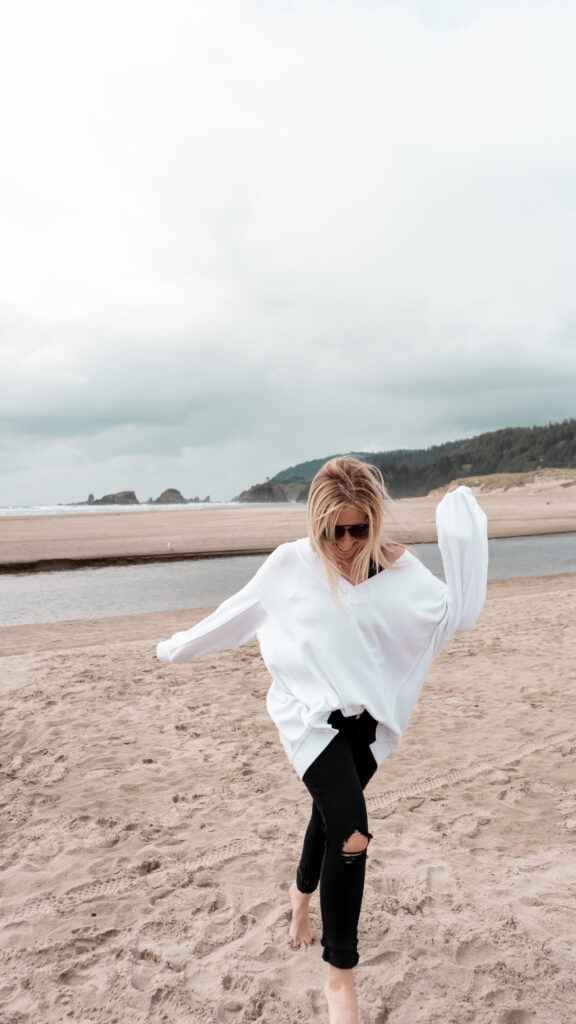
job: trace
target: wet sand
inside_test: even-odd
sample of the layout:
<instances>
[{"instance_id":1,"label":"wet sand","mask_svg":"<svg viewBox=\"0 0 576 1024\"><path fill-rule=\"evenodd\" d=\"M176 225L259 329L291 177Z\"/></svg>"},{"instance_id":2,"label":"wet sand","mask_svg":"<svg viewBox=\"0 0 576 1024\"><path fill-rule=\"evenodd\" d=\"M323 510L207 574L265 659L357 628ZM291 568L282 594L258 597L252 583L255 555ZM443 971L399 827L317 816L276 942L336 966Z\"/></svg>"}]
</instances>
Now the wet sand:
<instances>
[{"instance_id":1,"label":"wet sand","mask_svg":"<svg viewBox=\"0 0 576 1024\"><path fill-rule=\"evenodd\" d=\"M169 560L220 555L268 553L279 544L306 535L306 508L298 505L246 505L237 507L181 508L170 510L139 510L123 509L97 513L6 517L0 521L0 571L45 569L152 560ZM472 488L488 516L490 537L506 537L576 531L576 486L556 482L511 489L504 492L486 492L479 488ZM392 538L407 544L436 540L435 511L441 492L421 498L403 499L390 504L389 534Z\"/></svg>"}]
</instances>

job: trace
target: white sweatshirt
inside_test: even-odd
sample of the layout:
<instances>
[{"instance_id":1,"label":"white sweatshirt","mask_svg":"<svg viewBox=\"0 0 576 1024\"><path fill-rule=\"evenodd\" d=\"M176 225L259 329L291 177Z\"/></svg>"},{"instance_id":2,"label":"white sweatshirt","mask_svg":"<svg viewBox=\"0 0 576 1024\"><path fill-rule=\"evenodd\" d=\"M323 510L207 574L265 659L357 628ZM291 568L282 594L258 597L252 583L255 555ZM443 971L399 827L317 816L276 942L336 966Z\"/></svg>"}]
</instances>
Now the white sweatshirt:
<instances>
[{"instance_id":1,"label":"white sweatshirt","mask_svg":"<svg viewBox=\"0 0 576 1024\"><path fill-rule=\"evenodd\" d=\"M436 509L436 524L447 584L440 581L407 550L392 567L355 586L341 578L339 604L333 599L320 560L307 538L279 545L244 588L193 628L158 644L158 658L168 662L187 662L221 650L239 646L257 634L263 658L272 678L266 705L290 760L301 777L337 733L327 722L331 712L339 708L345 716L357 715L366 709L378 723L375 742L370 746L378 764L398 745L431 663L455 632L473 628L485 601L488 554L485 516L468 487L461 487L445 496Z\"/></svg>"}]
</instances>

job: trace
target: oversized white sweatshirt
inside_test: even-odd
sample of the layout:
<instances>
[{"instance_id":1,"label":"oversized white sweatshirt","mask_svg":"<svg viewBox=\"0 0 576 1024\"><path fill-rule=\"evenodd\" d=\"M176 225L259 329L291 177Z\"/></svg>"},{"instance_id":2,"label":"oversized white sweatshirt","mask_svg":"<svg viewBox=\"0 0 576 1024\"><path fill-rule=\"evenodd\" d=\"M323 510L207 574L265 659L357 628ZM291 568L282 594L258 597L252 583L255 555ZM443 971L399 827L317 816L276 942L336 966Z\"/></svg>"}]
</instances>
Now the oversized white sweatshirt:
<instances>
[{"instance_id":1,"label":"oversized white sweatshirt","mask_svg":"<svg viewBox=\"0 0 576 1024\"><path fill-rule=\"evenodd\" d=\"M345 716L357 715L366 709L378 723L372 751L378 764L398 745L431 664L453 634L473 628L485 601L488 557L486 518L468 487L460 487L444 497L436 509L436 522L446 581L440 581L407 550L392 567L355 586L341 578L339 602L334 601L319 558L306 538L279 546L242 590L221 604L217 610L194 627L158 644L158 658L168 662L187 662L221 650L238 646L257 634L263 658L272 679L266 703L289 759L301 777L337 733L327 722L331 712L339 708Z\"/></svg>"}]
</instances>

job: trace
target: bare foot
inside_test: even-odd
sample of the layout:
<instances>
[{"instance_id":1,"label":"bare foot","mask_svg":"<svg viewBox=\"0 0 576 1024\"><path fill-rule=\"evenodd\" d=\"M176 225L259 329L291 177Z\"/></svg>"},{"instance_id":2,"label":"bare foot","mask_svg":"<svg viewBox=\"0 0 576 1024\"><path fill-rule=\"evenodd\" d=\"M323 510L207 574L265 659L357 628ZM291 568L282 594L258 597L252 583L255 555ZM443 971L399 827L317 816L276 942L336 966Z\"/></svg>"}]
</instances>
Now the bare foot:
<instances>
[{"instance_id":1,"label":"bare foot","mask_svg":"<svg viewBox=\"0 0 576 1024\"><path fill-rule=\"evenodd\" d=\"M309 906L311 898L311 894L301 893L298 889L295 882L289 887L289 896L292 909L292 918L289 932L290 942L293 950L299 950L304 944L305 948L313 942L313 935L311 929L309 917Z\"/></svg>"},{"instance_id":2,"label":"bare foot","mask_svg":"<svg viewBox=\"0 0 576 1024\"><path fill-rule=\"evenodd\" d=\"M358 1024L358 1009L354 982L353 969L337 969L331 965L329 969L329 976L323 991L324 996L328 1005L329 1017L329 1024Z\"/></svg>"}]
</instances>

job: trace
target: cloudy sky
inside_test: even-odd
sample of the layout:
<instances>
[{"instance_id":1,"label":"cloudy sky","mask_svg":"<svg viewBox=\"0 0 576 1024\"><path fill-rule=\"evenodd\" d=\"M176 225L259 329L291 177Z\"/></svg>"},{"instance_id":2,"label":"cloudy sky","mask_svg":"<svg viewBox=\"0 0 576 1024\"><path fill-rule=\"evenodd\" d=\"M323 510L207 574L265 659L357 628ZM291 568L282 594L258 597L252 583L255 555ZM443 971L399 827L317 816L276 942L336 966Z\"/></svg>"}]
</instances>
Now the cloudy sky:
<instances>
[{"instance_id":1,"label":"cloudy sky","mask_svg":"<svg viewBox=\"0 0 576 1024\"><path fill-rule=\"evenodd\" d=\"M84 0L22 0L2 3L0 18L0 505L67 502L121 489L134 489L142 500L172 485L187 495L223 499L295 462L343 451L425 446L505 426L544 424L576 415L575 181L576 5L568 0Z\"/></svg>"}]
</instances>

